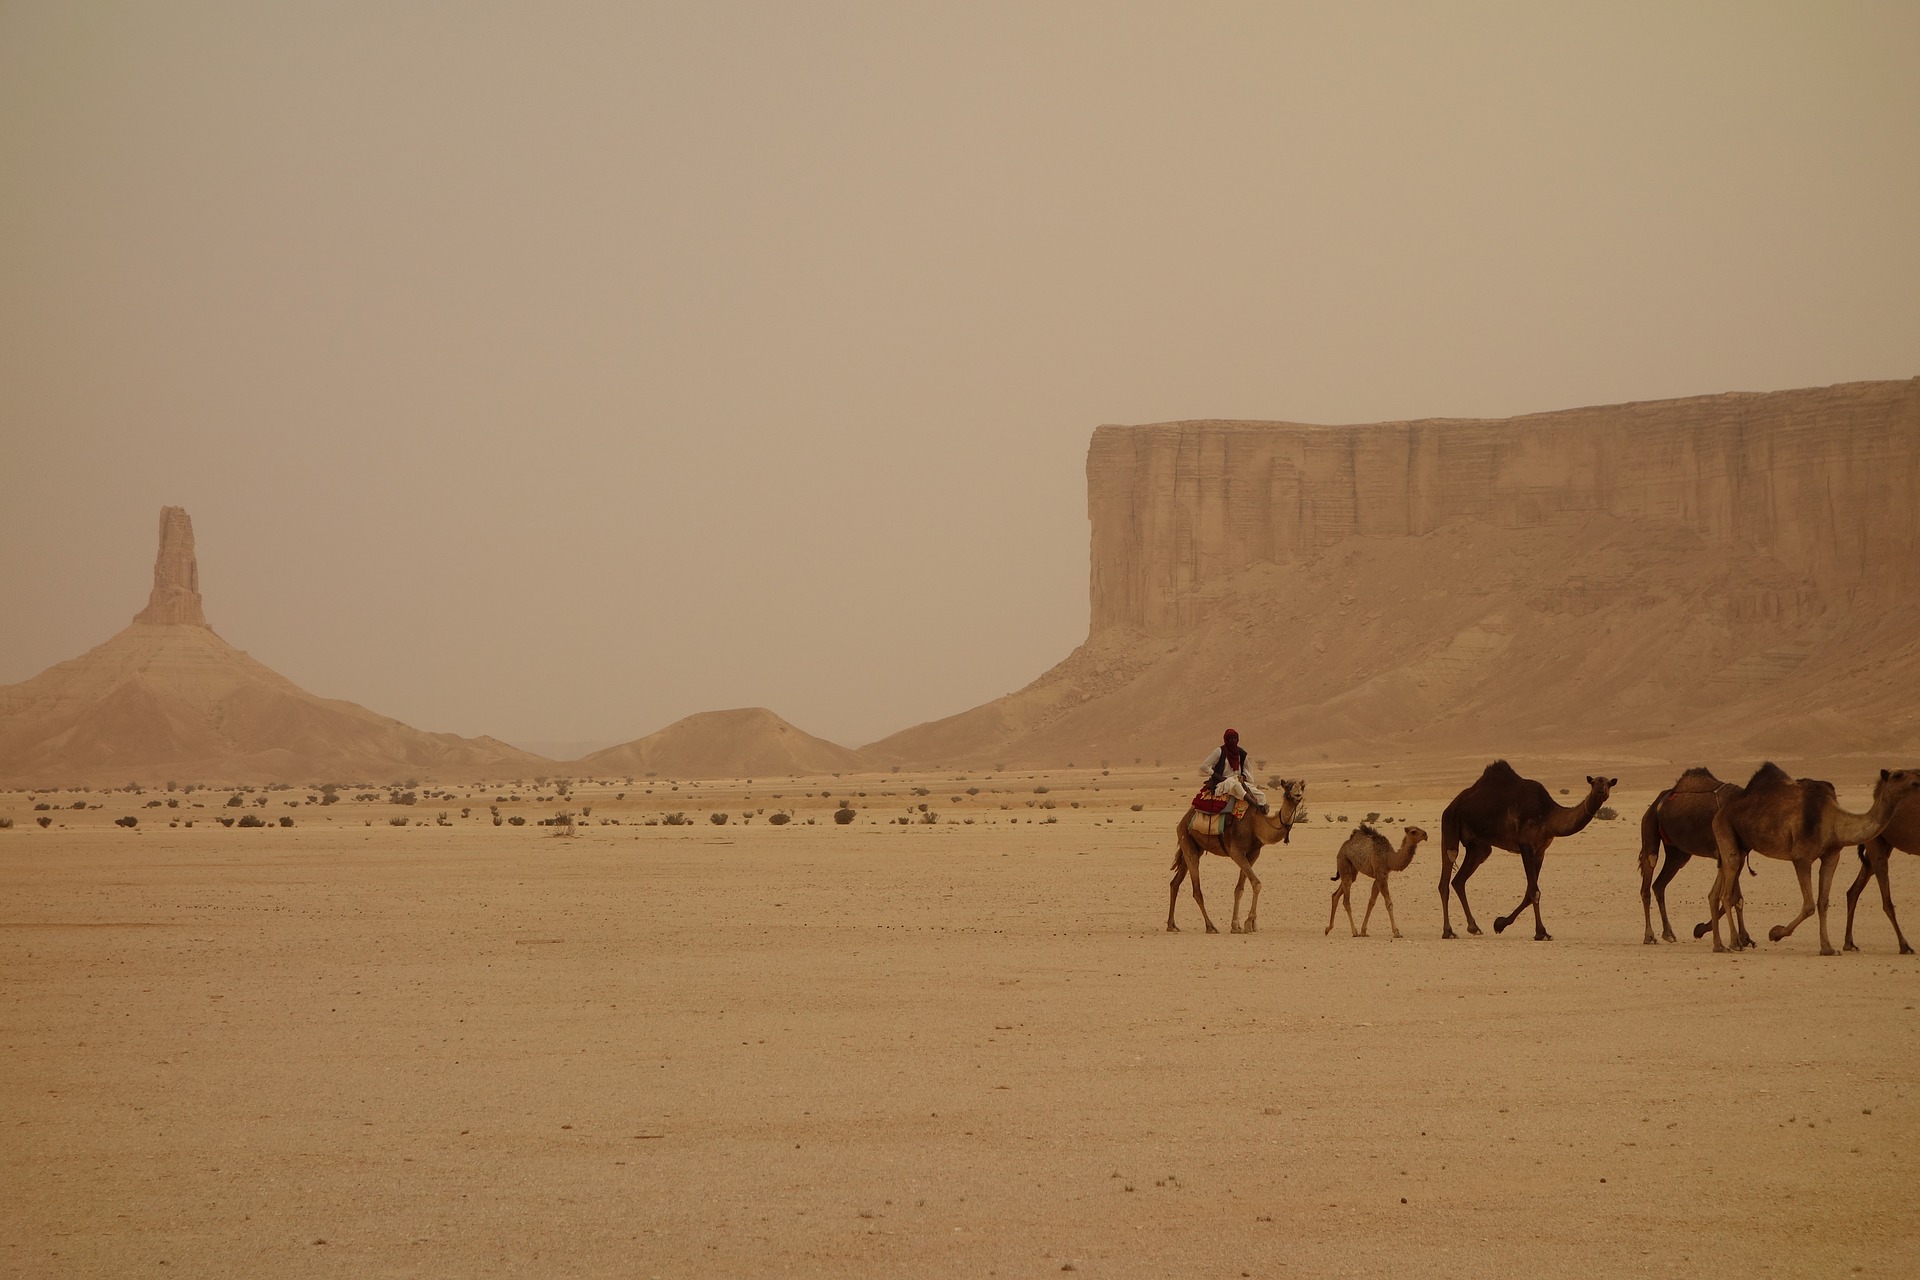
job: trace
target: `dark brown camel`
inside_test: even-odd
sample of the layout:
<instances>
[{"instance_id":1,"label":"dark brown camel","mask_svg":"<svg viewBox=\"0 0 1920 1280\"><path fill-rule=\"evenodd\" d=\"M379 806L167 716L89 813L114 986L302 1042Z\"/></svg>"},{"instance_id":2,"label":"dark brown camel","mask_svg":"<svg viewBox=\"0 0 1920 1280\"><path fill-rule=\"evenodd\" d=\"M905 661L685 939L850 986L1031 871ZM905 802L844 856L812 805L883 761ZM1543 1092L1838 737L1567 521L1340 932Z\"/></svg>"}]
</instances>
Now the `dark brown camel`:
<instances>
[{"instance_id":1,"label":"dark brown camel","mask_svg":"<svg viewBox=\"0 0 1920 1280\"><path fill-rule=\"evenodd\" d=\"M1584 830L1618 781L1604 776L1588 776L1589 794L1579 805L1569 808L1556 804L1543 784L1519 776L1505 760L1490 763L1477 781L1456 796L1443 812L1440 885L1443 911L1443 940L1457 937L1450 924L1449 877L1460 900L1470 935L1481 933L1468 904L1466 882L1496 847L1519 853L1526 873L1526 891L1514 911L1494 921L1495 933L1500 933L1531 904L1536 920L1535 940L1552 940L1541 919L1538 881L1545 851L1554 839ZM1458 873L1454 875L1455 860L1465 846Z\"/></svg>"},{"instance_id":2,"label":"dark brown camel","mask_svg":"<svg viewBox=\"0 0 1920 1280\"><path fill-rule=\"evenodd\" d=\"M1657 899L1662 920L1662 938L1667 942L1677 941L1670 924L1665 897L1666 888L1680 869L1695 857L1712 861L1718 875L1718 851L1712 830L1712 819L1724 793L1739 792L1738 786L1721 782L1706 768L1691 768L1650 804L1641 821L1640 873L1646 944L1657 944L1651 925L1651 905ZM1742 946L1752 945L1744 927L1744 916L1737 877L1734 883L1734 930ZM1665 858L1655 879L1656 860L1664 843ZM1705 925L1695 927L1695 938L1704 935Z\"/></svg>"},{"instance_id":3,"label":"dark brown camel","mask_svg":"<svg viewBox=\"0 0 1920 1280\"><path fill-rule=\"evenodd\" d=\"M1265 844L1289 842L1290 830L1302 808L1306 782L1280 780L1281 800L1266 810L1250 807L1246 815L1233 821L1224 836L1198 835L1190 827L1198 812L1190 808L1176 829L1177 851L1173 861L1167 932L1179 932L1173 915L1182 881L1191 877L1193 898L1203 917L1206 933L1218 933L1206 911L1198 875L1200 860L1207 852L1222 855L1232 860L1241 872L1235 889L1231 932L1255 932L1260 881L1252 868ZM1252 898L1244 928L1238 919L1242 892L1249 883L1252 887Z\"/></svg>"},{"instance_id":4,"label":"dark brown camel","mask_svg":"<svg viewBox=\"0 0 1920 1280\"><path fill-rule=\"evenodd\" d=\"M1907 942L1899 926L1890 894L1888 865L1891 852L1896 849L1920 855L1920 797L1909 797L1896 807L1892 820L1880 835L1860 846L1858 851L1862 865L1855 882L1847 891L1847 923L1843 950L1857 950L1852 935L1855 910L1863 888L1870 877L1877 879L1883 909L1894 930L1901 954L1913 954L1914 950Z\"/></svg>"},{"instance_id":5,"label":"dark brown camel","mask_svg":"<svg viewBox=\"0 0 1920 1280\"><path fill-rule=\"evenodd\" d=\"M1817 907L1810 874L1816 860L1821 867L1817 904L1822 955L1834 955L1826 926L1831 884L1840 851L1848 844L1864 845L1883 833L1901 802L1920 791L1920 770L1882 771L1875 785L1873 806L1863 815L1840 809L1833 784L1819 780L1792 778L1770 762L1757 771L1740 796L1728 798L1716 811L1712 826L1719 849L1720 877L1715 890L1737 877L1742 849L1794 863L1803 896L1802 910L1791 923L1770 929L1769 940L1777 942L1789 936ZM1723 951L1718 925L1725 904L1716 897L1709 926L1714 934L1714 951Z\"/></svg>"}]
</instances>

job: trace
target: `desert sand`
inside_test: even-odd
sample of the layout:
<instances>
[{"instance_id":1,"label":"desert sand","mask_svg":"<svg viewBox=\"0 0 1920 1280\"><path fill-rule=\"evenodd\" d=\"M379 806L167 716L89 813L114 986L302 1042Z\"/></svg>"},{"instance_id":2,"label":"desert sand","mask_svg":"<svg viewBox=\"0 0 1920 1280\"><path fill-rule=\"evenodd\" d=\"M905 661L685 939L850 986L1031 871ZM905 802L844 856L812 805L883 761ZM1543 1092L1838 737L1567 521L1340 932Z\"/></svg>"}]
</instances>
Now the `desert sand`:
<instances>
[{"instance_id":1,"label":"desert sand","mask_svg":"<svg viewBox=\"0 0 1920 1280\"><path fill-rule=\"evenodd\" d=\"M1228 935L1232 869L1212 857L1202 880L1221 934L1208 937L1183 893L1178 935L1163 932L1172 825L1194 786L1188 768L895 774L700 783L655 779L444 791L320 804L307 791L201 792L0 796L0 922L7 1049L4 1271L19 1275L500 1275L1407 1276L1911 1274L1920 1231L1912 1205L1920 969L1900 956L1870 891L1855 931L1863 952L1821 960L1812 928L1744 955L1710 955L1705 942L1642 946L1636 820L1664 778L1622 779L1611 819L1555 844L1542 879L1550 944L1525 929L1442 943L1431 842L1393 882L1403 941L1324 932L1335 849L1364 814L1437 832L1444 801L1478 770L1457 762L1399 776L1363 765L1306 769L1309 817L1264 858L1260 933ZM1799 899L1788 868L1766 861L1745 885L1754 926L1786 920ZM1473 882L1482 922L1519 900L1519 860L1498 853ZM1670 893L1677 928L1699 918L1709 873L1689 866ZM1579 762L1515 760L1554 787L1579 785ZM1866 774L1835 776L1847 807L1866 807ZM268 815L261 829L216 824L244 812ZM860 808L849 826L829 818L844 798ZM565 809L576 833L535 823ZM1896 854L1894 890L1916 882Z\"/></svg>"}]
</instances>

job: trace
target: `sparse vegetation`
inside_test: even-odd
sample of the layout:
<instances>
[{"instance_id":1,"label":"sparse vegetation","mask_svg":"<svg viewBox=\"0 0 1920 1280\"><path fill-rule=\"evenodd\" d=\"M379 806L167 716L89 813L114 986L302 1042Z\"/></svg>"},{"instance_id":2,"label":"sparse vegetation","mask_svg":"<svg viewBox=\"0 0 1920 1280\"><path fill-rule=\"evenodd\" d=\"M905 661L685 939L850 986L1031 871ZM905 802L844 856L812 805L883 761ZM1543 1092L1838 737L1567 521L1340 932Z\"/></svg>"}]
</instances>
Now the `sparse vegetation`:
<instances>
[{"instance_id":1,"label":"sparse vegetation","mask_svg":"<svg viewBox=\"0 0 1920 1280\"><path fill-rule=\"evenodd\" d=\"M138 818L131 815L118 818L114 820L116 825L126 828L135 828L138 824Z\"/></svg>"},{"instance_id":2,"label":"sparse vegetation","mask_svg":"<svg viewBox=\"0 0 1920 1280\"><path fill-rule=\"evenodd\" d=\"M249 813L239 819L237 825L241 827L263 827L268 824L258 815Z\"/></svg>"}]
</instances>

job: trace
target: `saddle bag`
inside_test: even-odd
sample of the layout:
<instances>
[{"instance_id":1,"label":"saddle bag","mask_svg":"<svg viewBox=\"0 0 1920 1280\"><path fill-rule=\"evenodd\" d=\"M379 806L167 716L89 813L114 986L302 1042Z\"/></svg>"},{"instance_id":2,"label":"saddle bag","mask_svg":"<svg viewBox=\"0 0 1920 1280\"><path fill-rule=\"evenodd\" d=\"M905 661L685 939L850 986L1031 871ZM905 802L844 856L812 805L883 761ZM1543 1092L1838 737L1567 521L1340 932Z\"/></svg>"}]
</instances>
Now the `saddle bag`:
<instances>
[{"instance_id":1,"label":"saddle bag","mask_svg":"<svg viewBox=\"0 0 1920 1280\"><path fill-rule=\"evenodd\" d=\"M1203 787L1192 800L1192 807L1200 813L1211 815L1218 814L1226 810L1230 802L1228 798L1217 796L1210 787Z\"/></svg>"}]
</instances>

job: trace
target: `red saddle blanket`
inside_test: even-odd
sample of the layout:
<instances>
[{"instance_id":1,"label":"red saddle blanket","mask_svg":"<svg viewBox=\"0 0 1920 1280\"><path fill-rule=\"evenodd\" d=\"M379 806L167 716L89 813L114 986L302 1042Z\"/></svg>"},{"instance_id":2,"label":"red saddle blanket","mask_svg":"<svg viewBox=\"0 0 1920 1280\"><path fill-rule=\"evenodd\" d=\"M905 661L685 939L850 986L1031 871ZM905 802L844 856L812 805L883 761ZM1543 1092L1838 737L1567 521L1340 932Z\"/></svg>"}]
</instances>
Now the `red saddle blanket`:
<instances>
[{"instance_id":1,"label":"red saddle blanket","mask_svg":"<svg viewBox=\"0 0 1920 1280\"><path fill-rule=\"evenodd\" d=\"M1212 815L1225 811L1231 803L1230 798L1217 796L1209 789L1204 788L1193 798L1192 807L1202 813Z\"/></svg>"}]
</instances>

